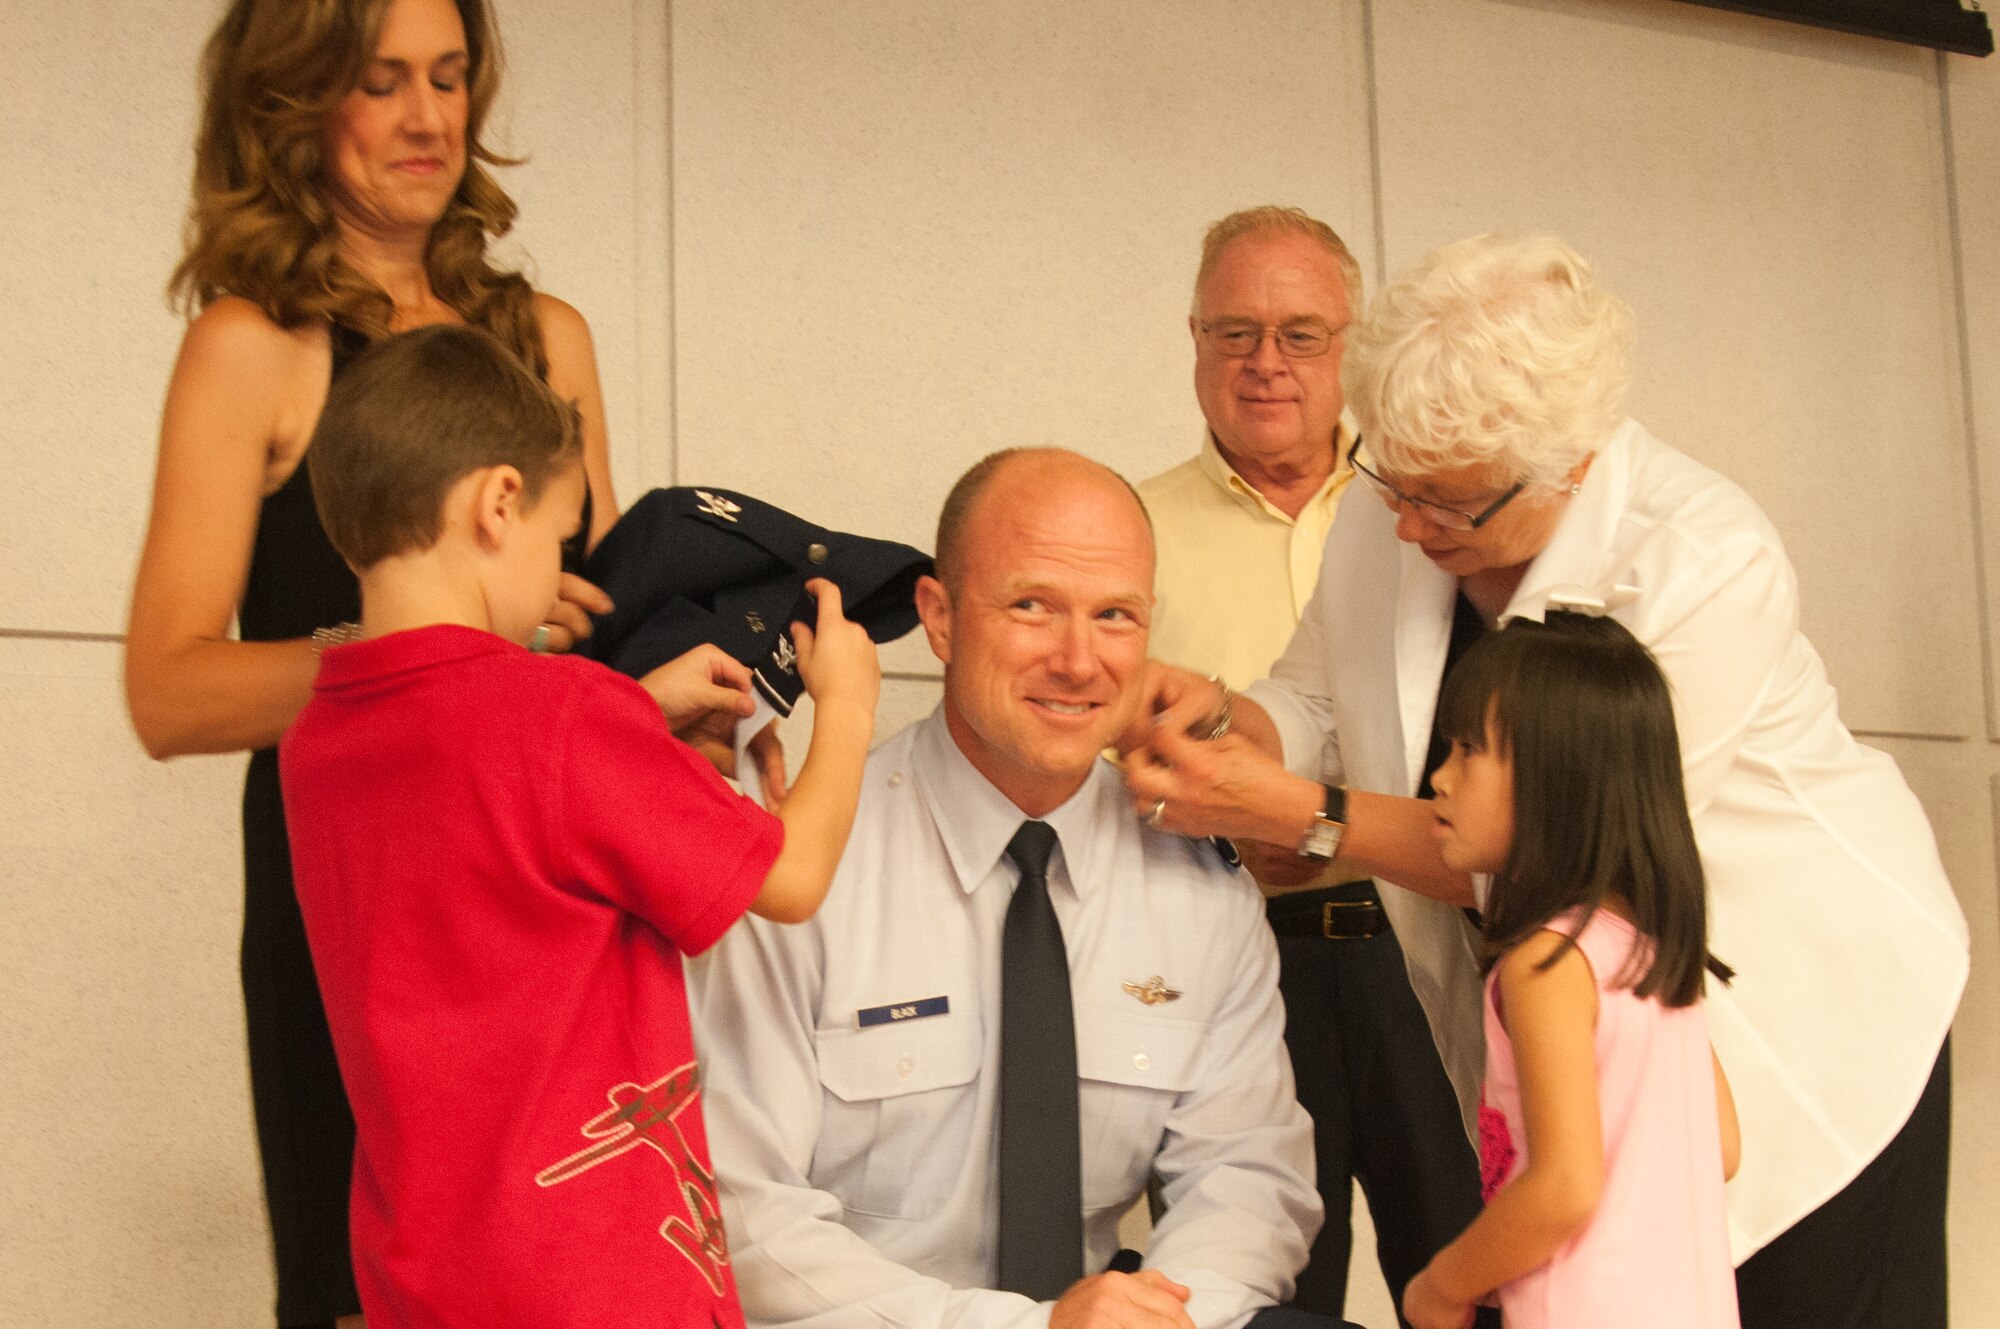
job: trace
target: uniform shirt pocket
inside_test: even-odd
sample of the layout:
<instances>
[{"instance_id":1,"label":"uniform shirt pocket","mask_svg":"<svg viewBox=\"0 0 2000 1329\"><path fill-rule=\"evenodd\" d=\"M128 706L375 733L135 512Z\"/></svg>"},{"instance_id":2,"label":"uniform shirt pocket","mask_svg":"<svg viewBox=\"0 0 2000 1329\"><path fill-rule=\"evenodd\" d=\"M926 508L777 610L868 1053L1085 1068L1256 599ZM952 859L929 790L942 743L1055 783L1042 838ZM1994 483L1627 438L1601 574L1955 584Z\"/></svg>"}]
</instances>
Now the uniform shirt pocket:
<instances>
[{"instance_id":1,"label":"uniform shirt pocket","mask_svg":"<svg viewBox=\"0 0 2000 1329\"><path fill-rule=\"evenodd\" d=\"M821 1128L811 1168L812 1182L854 1211L881 1217L921 1220L934 1214L954 1188L968 1152L982 1049L975 1027L956 1014L862 1029L850 1026L816 1031L824 1103Z\"/></svg>"},{"instance_id":2,"label":"uniform shirt pocket","mask_svg":"<svg viewBox=\"0 0 2000 1329\"><path fill-rule=\"evenodd\" d=\"M1195 1087L1205 1024L1149 1013L1079 1007L1076 1013L1084 1203L1087 1212L1127 1204L1145 1187L1170 1113L1180 1094Z\"/></svg>"}]
</instances>

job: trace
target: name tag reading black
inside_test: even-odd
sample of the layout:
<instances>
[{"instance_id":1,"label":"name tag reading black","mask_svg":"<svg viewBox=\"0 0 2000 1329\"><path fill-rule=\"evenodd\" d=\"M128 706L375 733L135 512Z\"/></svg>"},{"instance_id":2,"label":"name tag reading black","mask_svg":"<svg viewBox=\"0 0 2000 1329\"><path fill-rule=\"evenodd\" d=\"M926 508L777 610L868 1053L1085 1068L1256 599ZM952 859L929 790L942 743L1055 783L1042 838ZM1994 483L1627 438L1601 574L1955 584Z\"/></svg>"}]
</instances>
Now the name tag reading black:
<instances>
[{"instance_id":1,"label":"name tag reading black","mask_svg":"<svg viewBox=\"0 0 2000 1329\"><path fill-rule=\"evenodd\" d=\"M948 996L938 996L920 1000L857 1010L859 1028L864 1028L945 1014L949 1011Z\"/></svg>"}]
</instances>

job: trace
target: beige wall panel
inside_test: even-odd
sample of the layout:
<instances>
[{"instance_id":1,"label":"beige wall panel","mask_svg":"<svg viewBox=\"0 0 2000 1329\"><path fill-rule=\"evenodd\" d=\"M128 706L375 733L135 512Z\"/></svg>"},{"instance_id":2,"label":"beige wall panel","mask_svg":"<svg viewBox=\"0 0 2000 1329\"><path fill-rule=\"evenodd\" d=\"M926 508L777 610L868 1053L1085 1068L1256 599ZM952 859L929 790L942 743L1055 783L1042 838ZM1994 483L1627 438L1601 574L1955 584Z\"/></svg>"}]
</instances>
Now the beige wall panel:
<instances>
[{"instance_id":1,"label":"beige wall panel","mask_svg":"<svg viewBox=\"0 0 2000 1329\"><path fill-rule=\"evenodd\" d=\"M1401 0L1374 7L1385 244L1392 270L1437 244L1488 228L1555 229L1592 257L1638 311L1636 411L1660 436L1736 477L1765 507L1784 534L1803 581L1806 629L1826 658L1856 728L1962 735L1980 729L1976 597L1956 359L1956 322L1934 57L1925 51L1659 0Z\"/></svg>"},{"instance_id":2,"label":"beige wall panel","mask_svg":"<svg viewBox=\"0 0 2000 1329\"><path fill-rule=\"evenodd\" d=\"M1975 60L1950 55L1944 58L1963 280L1963 311L1966 322L1968 395L1981 501L1981 539L1985 590L1984 621L1987 631L1988 737L2000 742L2000 169L2000 57Z\"/></svg>"},{"instance_id":3,"label":"beige wall panel","mask_svg":"<svg viewBox=\"0 0 2000 1329\"><path fill-rule=\"evenodd\" d=\"M0 628L120 632L150 488L159 406L181 325L165 306L163 288L176 260L191 168L196 58L215 6L202 0L136 0L81 15L76 5L0 4L0 236L0 290L7 292L7 317L0 321L0 468L8 482L7 516L0 524Z\"/></svg>"},{"instance_id":4,"label":"beige wall panel","mask_svg":"<svg viewBox=\"0 0 2000 1329\"><path fill-rule=\"evenodd\" d=\"M0 529L0 627L121 632L150 490L161 400L183 324L164 304L163 289L177 256L191 170L198 53L222 7L220 0L149 0L129 5L96 4L97 16L79 25L74 7L0 5L0 176L11 183L0 195L0 288L9 292L10 317L0 324L0 455L13 488L9 518ZM492 137L498 150L530 159L499 177L521 205L521 225L500 251L583 311L596 332L620 493L628 502L646 476L664 473L665 103L665 19L623 0L571 0L558 6L499 1L501 27L513 60ZM87 89L121 89L123 96L87 96Z\"/></svg>"},{"instance_id":5,"label":"beige wall panel","mask_svg":"<svg viewBox=\"0 0 2000 1329\"><path fill-rule=\"evenodd\" d=\"M1952 1034L1955 1107L1949 1226L1954 1323L1971 1326L1991 1324L2000 1305L2000 1267L1991 1256L2000 1246L2000 1145L1996 1145L1986 1106L2000 1098L2000 887L1996 887L1996 869L2000 864L2000 755L1987 744L1889 741L1876 743L1894 757L1931 816L1945 864L1971 928L1972 972Z\"/></svg>"},{"instance_id":6,"label":"beige wall panel","mask_svg":"<svg viewBox=\"0 0 2000 1329\"><path fill-rule=\"evenodd\" d=\"M500 177L520 206L520 223L503 252L521 261L537 286L575 305L592 324L605 396L617 491L623 505L660 480L663 421L656 406L642 422L642 406L652 406L668 368L657 346L657 330L668 323L664 284L668 240L664 213L666 56L662 18L640 15L631 0L567 0L559 5L497 0L510 65L494 147L528 160ZM641 122L642 106L653 122Z\"/></svg>"},{"instance_id":7,"label":"beige wall panel","mask_svg":"<svg viewBox=\"0 0 2000 1329\"><path fill-rule=\"evenodd\" d=\"M929 547L937 509L952 478L987 450L1024 443L1072 445L1140 477L1191 454L1199 438L1186 317L1199 234L1207 223L1241 205L1294 202L1327 219L1370 254L1365 85L1357 4L1291 3L988 5L901 0L830 6L692 0L674 6L674 227L678 476L743 489L825 522Z\"/></svg>"},{"instance_id":8,"label":"beige wall panel","mask_svg":"<svg viewBox=\"0 0 2000 1329\"><path fill-rule=\"evenodd\" d=\"M0 776L0 861L6 864L0 943L0 1162L6 1199L0 1206L0 1323L56 1326L267 1324L272 1288L248 1093L237 962L242 886L236 813L243 758L200 758L159 765L144 758L124 719L114 644L0 640L0 731L9 737Z\"/></svg>"},{"instance_id":9,"label":"beige wall panel","mask_svg":"<svg viewBox=\"0 0 2000 1329\"><path fill-rule=\"evenodd\" d=\"M928 717L942 698L942 686L940 680L924 677L884 677L876 712L875 727L870 748L877 747L903 729ZM789 768L795 776L803 761L811 738L813 718L813 700L808 696L802 698L791 716L779 722Z\"/></svg>"}]
</instances>

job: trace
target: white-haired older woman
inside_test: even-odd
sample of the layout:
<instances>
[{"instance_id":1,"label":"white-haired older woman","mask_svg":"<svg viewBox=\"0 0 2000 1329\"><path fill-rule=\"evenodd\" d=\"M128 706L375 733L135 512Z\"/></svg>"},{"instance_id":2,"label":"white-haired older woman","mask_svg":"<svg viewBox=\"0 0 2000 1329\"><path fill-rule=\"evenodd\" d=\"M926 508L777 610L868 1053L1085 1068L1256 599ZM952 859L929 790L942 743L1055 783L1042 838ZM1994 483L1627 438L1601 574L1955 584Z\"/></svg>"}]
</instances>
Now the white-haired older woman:
<instances>
[{"instance_id":1,"label":"white-haired older woman","mask_svg":"<svg viewBox=\"0 0 2000 1329\"><path fill-rule=\"evenodd\" d=\"M1630 315L1577 254L1553 237L1486 237L1441 248L1385 290L1350 336L1343 376L1361 434L1352 462L1382 501L1345 504L1329 537L1316 597L1273 675L1233 701L1229 736L1210 741L1227 699L1210 682L1162 668L1152 682L1158 715L1128 767L1134 805L1160 825L1326 852L1377 878L1446 1063L1471 1117L1482 1063L1479 971L1463 906L1475 904L1475 883L1443 867L1431 831L1429 775L1445 754L1432 728L1436 697L1450 659L1487 628L1560 605L1611 613L1652 649L1674 686L1689 800L1710 886L1711 950L1738 972L1733 987L1710 986L1710 1025L1740 1107L1745 1145L1729 1208L1740 1286L1744 1325L1943 1325L1945 1312L1944 1205L1949 1126L1948 1031L1968 969L1968 937L1924 814L1889 758L1857 744L1841 722L1820 659L1798 629L1796 575L1770 522L1739 488L1621 417Z\"/></svg>"}]
</instances>

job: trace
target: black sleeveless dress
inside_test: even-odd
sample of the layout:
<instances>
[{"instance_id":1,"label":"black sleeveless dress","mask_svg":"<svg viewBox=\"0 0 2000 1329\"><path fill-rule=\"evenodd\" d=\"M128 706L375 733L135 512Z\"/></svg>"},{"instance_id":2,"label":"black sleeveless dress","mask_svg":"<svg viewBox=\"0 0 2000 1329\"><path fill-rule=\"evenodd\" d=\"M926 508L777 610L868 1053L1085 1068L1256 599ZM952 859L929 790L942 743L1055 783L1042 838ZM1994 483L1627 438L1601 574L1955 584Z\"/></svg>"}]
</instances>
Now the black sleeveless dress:
<instances>
[{"instance_id":1,"label":"black sleeveless dress","mask_svg":"<svg viewBox=\"0 0 2000 1329\"><path fill-rule=\"evenodd\" d=\"M360 1310L348 1244L348 1209L355 1128L338 1070L294 889L275 747L254 752L248 768L242 808L246 895L241 957L253 1102L276 1262L278 1323L283 1326L314 1326ZM239 610L240 636L247 641L297 639L319 628L359 619L359 583L329 542L316 513L308 471L303 457L291 477L262 503L245 593ZM361 336L337 325L332 331L334 377L367 345Z\"/></svg>"}]
</instances>

